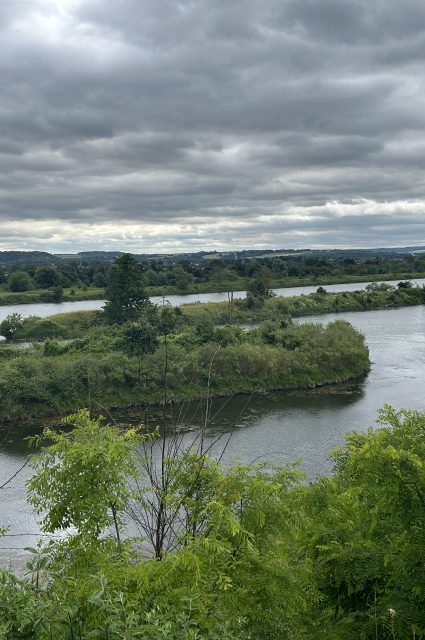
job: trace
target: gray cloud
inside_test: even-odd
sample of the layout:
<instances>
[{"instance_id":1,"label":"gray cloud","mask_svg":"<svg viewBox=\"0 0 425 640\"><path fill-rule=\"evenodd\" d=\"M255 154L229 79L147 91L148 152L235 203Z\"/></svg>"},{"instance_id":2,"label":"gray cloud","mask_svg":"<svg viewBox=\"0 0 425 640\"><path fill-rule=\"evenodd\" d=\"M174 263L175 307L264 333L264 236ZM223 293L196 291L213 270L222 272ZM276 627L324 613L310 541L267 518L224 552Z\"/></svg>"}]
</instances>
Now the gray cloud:
<instances>
[{"instance_id":1,"label":"gray cloud","mask_svg":"<svg viewBox=\"0 0 425 640\"><path fill-rule=\"evenodd\" d=\"M56 250L118 247L136 251L175 251L235 247L363 246L425 243L425 139L425 81L423 70L425 51L425 7L420 0L405 0L402 12L396 0L356 0L180 0L121 0L113 3L102 0L3 0L0 9L2 95L0 101L0 248L41 248Z\"/></svg>"}]
</instances>

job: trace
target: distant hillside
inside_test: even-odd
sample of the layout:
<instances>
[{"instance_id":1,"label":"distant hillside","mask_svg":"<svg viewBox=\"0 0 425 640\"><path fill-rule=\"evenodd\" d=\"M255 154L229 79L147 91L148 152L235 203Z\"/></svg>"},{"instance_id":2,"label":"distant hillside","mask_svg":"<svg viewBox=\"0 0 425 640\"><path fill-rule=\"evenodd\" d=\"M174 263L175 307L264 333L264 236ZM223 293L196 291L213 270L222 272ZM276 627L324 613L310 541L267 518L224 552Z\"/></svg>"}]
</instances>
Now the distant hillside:
<instances>
[{"instance_id":1,"label":"distant hillside","mask_svg":"<svg viewBox=\"0 0 425 640\"><path fill-rule=\"evenodd\" d=\"M164 263L179 263L183 262L200 263L204 261L219 260L223 262L230 262L252 258L263 259L272 259L278 257L300 259L310 256L314 258L325 258L329 260L345 258L359 259L376 258L379 254L388 258L403 255L425 253L425 245L403 247L384 247L365 249L290 249L267 250L249 249L238 251L203 251L191 253L167 254L132 254L137 261L142 262L160 261ZM0 251L0 266L5 267L14 264L20 264L24 265L47 263L61 264L65 262L76 261L86 264L93 262L112 261L126 251L85 251L73 254L55 254L39 251Z\"/></svg>"},{"instance_id":2,"label":"distant hillside","mask_svg":"<svg viewBox=\"0 0 425 640\"><path fill-rule=\"evenodd\" d=\"M34 251L0 251L0 265L5 266L7 265L20 263L25 264L35 264L56 262L56 257L52 254L46 252Z\"/></svg>"},{"instance_id":3,"label":"distant hillside","mask_svg":"<svg viewBox=\"0 0 425 640\"><path fill-rule=\"evenodd\" d=\"M84 252L80 252L77 254L83 258L86 258L90 260L102 260L100 261L108 260L112 260L117 257L125 253L121 251L86 251Z\"/></svg>"}]
</instances>

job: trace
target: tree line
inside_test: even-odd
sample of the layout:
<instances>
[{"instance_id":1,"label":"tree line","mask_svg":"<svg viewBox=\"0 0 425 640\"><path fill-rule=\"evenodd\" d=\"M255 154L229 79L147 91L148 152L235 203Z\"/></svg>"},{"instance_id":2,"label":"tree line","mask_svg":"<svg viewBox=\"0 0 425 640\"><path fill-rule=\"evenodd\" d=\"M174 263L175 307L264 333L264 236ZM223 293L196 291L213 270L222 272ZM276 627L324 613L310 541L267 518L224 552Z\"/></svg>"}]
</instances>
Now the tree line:
<instances>
[{"instance_id":1,"label":"tree line","mask_svg":"<svg viewBox=\"0 0 425 640\"><path fill-rule=\"evenodd\" d=\"M368 277L375 279L380 276L395 278L415 277L425 274L425 256L420 255L386 256L373 256L356 258L344 257L316 257L307 254L262 258L215 259L198 261L180 260L173 262L158 259L142 263L132 258L134 262L140 265L144 287L162 289L168 293L174 291L183 293L192 291L244 289L254 280L261 282L263 287L283 286L319 281L338 282L355 278L364 279ZM57 264L45 263L38 264L17 262L0 269L0 285L6 290L17 293L29 291L36 289L69 288L76 290L88 287L101 288L108 286L110 276L114 263L110 261L96 261L85 263L63 261Z\"/></svg>"}]
</instances>

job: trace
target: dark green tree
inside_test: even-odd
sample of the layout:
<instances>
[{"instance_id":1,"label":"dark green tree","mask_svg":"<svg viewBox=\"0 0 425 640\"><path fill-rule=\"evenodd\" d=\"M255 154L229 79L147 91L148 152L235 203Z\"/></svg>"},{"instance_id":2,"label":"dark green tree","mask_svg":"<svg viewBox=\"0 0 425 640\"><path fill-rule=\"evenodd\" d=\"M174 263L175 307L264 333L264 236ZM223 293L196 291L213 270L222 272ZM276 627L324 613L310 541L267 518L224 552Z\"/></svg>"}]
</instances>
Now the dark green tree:
<instances>
[{"instance_id":1,"label":"dark green tree","mask_svg":"<svg viewBox=\"0 0 425 640\"><path fill-rule=\"evenodd\" d=\"M408 289L412 288L412 283L409 281L401 281L397 284L397 288L400 289Z\"/></svg>"},{"instance_id":2,"label":"dark green tree","mask_svg":"<svg viewBox=\"0 0 425 640\"><path fill-rule=\"evenodd\" d=\"M269 288L268 283L266 278L261 275L254 278L248 283L247 289L246 304L248 308L253 308L257 306L261 306L267 298L275 296L274 291Z\"/></svg>"},{"instance_id":3,"label":"dark green tree","mask_svg":"<svg viewBox=\"0 0 425 640\"><path fill-rule=\"evenodd\" d=\"M120 344L121 349L129 356L135 356L140 358L147 354L155 351L158 345L158 333L157 329L147 322L144 321L140 322L132 322L125 326Z\"/></svg>"},{"instance_id":4,"label":"dark green tree","mask_svg":"<svg viewBox=\"0 0 425 640\"><path fill-rule=\"evenodd\" d=\"M52 301L57 303L62 301L63 299L63 288L60 284L51 288L51 297Z\"/></svg>"},{"instance_id":5,"label":"dark green tree","mask_svg":"<svg viewBox=\"0 0 425 640\"><path fill-rule=\"evenodd\" d=\"M33 283L29 275L24 271L18 271L11 272L8 278L8 287L10 291L17 292L22 292L30 290L33 288Z\"/></svg>"},{"instance_id":6,"label":"dark green tree","mask_svg":"<svg viewBox=\"0 0 425 640\"><path fill-rule=\"evenodd\" d=\"M121 324L128 321L136 320L147 306L151 304L144 291L145 281L141 265L135 261L133 257L129 254L124 254L115 260L115 262L110 272L108 282L106 289L106 297L107 301L104 309L107 320L111 323Z\"/></svg>"},{"instance_id":7,"label":"dark green tree","mask_svg":"<svg viewBox=\"0 0 425 640\"><path fill-rule=\"evenodd\" d=\"M327 293L326 289L324 287L320 286L319 286L315 292L321 296L325 296Z\"/></svg>"},{"instance_id":8,"label":"dark green tree","mask_svg":"<svg viewBox=\"0 0 425 640\"><path fill-rule=\"evenodd\" d=\"M55 287L61 284L61 275L58 270L54 267L49 265L40 265L36 270L34 275L34 279L37 284L40 288L44 288Z\"/></svg>"},{"instance_id":9,"label":"dark green tree","mask_svg":"<svg viewBox=\"0 0 425 640\"><path fill-rule=\"evenodd\" d=\"M0 324L0 335L4 336L8 340L12 340L16 332L21 328L23 324L23 320L20 314L14 313L7 316Z\"/></svg>"}]
</instances>

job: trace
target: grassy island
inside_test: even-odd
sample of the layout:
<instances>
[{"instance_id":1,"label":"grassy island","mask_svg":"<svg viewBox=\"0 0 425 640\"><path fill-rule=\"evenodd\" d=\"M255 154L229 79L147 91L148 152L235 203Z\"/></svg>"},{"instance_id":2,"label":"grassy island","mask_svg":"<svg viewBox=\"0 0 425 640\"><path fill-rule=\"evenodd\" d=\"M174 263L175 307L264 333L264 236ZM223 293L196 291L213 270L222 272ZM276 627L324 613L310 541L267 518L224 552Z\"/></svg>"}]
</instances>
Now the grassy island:
<instances>
[{"instance_id":1,"label":"grassy island","mask_svg":"<svg viewBox=\"0 0 425 640\"><path fill-rule=\"evenodd\" d=\"M261 392L269 390L306 388L345 381L365 374L369 368L368 350L361 335L346 322L338 321L325 327L316 324L297 326L288 321L283 325L272 322L247 333L238 326L215 327L201 323L188 327L184 316L178 316L173 330L161 335L151 335L150 343L141 343L139 326L134 324L122 327L99 324L88 329L83 337L63 342L49 339L26 350L5 346L0 351L2 362L0 374L1 420L63 414L83 406L95 409L141 404L156 404L164 402L186 401L210 395ZM142 328L145 337L150 332Z\"/></svg>"},{"instance_id":2,"label":"grassy island","mask_svg":"<svg viewBox=\"0 0 425 640\"><path fill-rule=\"evenodd\" d=\"M228 322L230 316L233 322L246 323L261 322L267 320L279 321L286 317L296 317L348 311L366 311L389 308L395 308L423 304L425 303L425 289L417 286L409 286L409 283L402 282L399 288L383 283L377 283L369 286L369 290L361 290L349 292L328 293L325 288L319 287L317 292L307 295L288 297L267 297L249 301L237 299L233 301L231 308L228 302L202 303L187 304L181 307L185 316L192 322L211 321L218 324Z\"/></svg>"},{"instance_id":3,"label":"grassy island","mask_svg":"<svg viewBox=\"0 0 425 640\"><path fill-rule=\"evenodd\" d=\"M188 304L178 308L151 305L143 286L143 273L127 255L119 260L114 268L107 292L109 296L105 311L77 312L42 318L11 316L0 324L0 331L10 340L0 348L2 367L0 372L1 420L62 415L80 407L101 408L139 406L188 401L211 395L229 395L239 393L259 393L274 390L301 389L342 382L365 374L369 368L368 350L362 337L348 323L337 321L325 328L317 324L297 326L291 321L292 317L332 312L357 311L417 305L425 303L425 289L402 281L397 288L384 283L370 285L365 291L330 293L320 286L314 294L291 297L273 297L267 288L258 287L250 291L247 298L218 303ZM12 343L16 340L29 340L34 344L25 351ZM257 323L261 325L250 331L243 330L243 325L254 327Z\"/></svg>"}]
</instances>

